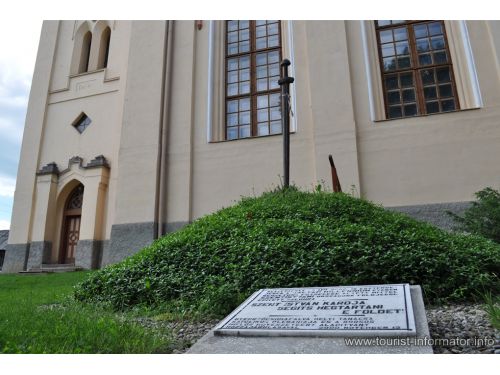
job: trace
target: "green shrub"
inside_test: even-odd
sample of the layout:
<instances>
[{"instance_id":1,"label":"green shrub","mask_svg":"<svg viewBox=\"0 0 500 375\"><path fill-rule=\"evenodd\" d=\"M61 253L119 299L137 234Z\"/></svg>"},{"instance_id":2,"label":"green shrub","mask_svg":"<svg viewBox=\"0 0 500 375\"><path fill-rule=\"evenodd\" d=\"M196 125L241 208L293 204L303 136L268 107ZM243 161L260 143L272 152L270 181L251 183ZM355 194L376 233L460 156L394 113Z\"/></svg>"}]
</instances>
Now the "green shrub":
<instances>
[{"instance_id":1,"label":"green shrub","mask_svg":"<svg viewBox=\"0 0 500 375\"><path fill-rule=\"evenodd\" d=\"M416 221L402 214L387 211L367 201L344 194L322 192L308 193L290 189L286 191L267 193L258 198L244 198L238 204L199 219L181 230L161 238L132 257L94 273L76 288L75 295L78 300L92 302L106 302L119 310L140 304L155 306L170 302L190 306L193 310L220 315L228 312L258 288L408 283L422 285L428 301L432 302L440 299L461 300L472 298L475 292L486 287L494 293L499 292L500 247L489 240L471 235L451 234L427 224Z\"/></svg>"},{"instance_id":2,"label":"green shrub","mask_svg":"<svg viewBox=\"0 0 500 375\"><path fill-rule=\"evenodd\" d=\"M452 216L458 225L459 229L465 230L467 232L483 236L492 240L500 244L500 192L489 187L474 194L478 200L472 203L471 207L466 210L463 217L457 215L450 212L449 214Z\"/></svg>"}]
</instances>

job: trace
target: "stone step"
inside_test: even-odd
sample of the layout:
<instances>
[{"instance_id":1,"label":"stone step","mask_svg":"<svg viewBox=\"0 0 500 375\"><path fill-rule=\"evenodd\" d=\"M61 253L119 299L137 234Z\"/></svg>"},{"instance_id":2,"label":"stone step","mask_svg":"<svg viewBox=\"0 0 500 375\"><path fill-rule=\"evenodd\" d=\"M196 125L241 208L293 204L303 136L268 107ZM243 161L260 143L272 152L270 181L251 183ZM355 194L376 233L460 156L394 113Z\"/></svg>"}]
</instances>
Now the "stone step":
<instances>
[{"instance_id":1,"label":"stone step","mask_svg":"<svg viewBox=\"0 0 500 375\"><path fill-rule=\"evenodd\" d=\"M28 273L32 274L39 273L44 273L67 272L72 272L77 271L83 269L81 267L77 267L73 264L43 264L39 267L33 267L29 269L26 271L22 271L19 273Z\"/></svg>"},{"instance_id":2,"label":"stone step","mask_svg":"<svg viewBox=\"0 0 500 375\"><path fill-rule=\"evenodd\" d=\"M24 271L19 271L20 274L36 274L43 273L46 271L43 271L39 268L33 269L35 268L31 268L31 269Z\"/></svg>"},{"instance_id":3,"label":"stone step","mask_svg":"<svg viewBox=\"0 0 500 375\"><path fill-rule=\"evenodd\" d=\"M42 263L41 268L64 268L75 267L75 264L73 263L70 263L66 264L43 264Z\"/></svg>"},{"instance_id":4,"label":"stone step","mask_svg":"<svg viewBox=\"0 0 500 375\"><path fill-rule=\"evenodd\" d=\"M73 264L42 264L41 268L43 270L41 271L55 272L70 272L77 271L82 269L81 267L77 267Z\"/></svg>"}]
</instances>

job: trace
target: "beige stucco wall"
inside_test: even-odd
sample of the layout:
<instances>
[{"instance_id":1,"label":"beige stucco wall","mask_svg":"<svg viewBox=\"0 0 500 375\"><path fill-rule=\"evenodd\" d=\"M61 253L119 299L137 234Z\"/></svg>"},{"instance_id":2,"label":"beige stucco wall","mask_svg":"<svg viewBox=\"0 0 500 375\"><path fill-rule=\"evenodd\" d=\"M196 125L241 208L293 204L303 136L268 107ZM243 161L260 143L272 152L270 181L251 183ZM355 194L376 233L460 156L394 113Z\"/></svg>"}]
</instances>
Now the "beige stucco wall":
<instances>
[{"instance_id":1,"label":"beige stucco wall","mask_svg":"<svg viewBox=\"0 0 500 375\"><path fill-rule=\"evenodd\" d=\"M464 201L472 200L474 192L486 186L500 185L500 159L498 115L499 94L497 46L500 35L495 30L496 24L483 21L467 22L483 105L478 109L389 121L372 121L370 114L369 93L360 21L293 21L296 103L297 131L291 136L291 178L299 186L310 188L323 180L330 187L329 153L333 155L344 191L350 191L387 206ZM173 104L169 125L168 222L188 221L233 202L243 195L259 194L279 183L278 175L282 174L281 137L268 137L209 143L206 137L207 71L209 28L207 22L201 31L194 30L190 21L176 22L174 68ZM465 66L465 61L454 61L456 68ZM213 126L220 126L223 119L219 119Z\"/></svg>"},{"instance_id":2,"label":"beige stucco wall","mask_svg":"<svg viewBox=\"0 0 500 375\"><path fill-rule=\"evenodd\" d=\"M169 122L168 167L168 189L167 222L185 222L231 204L242 196L258 195L279 185L282 173L282 136L273 136L222 142L207 142L207 70L209 30L208 23L199 31L195 30L191 21L175 22L175 44L183 47L175 49L173 69L176 73L173 80L173 95ZM332 186L328 155L333 154L344 187L349 190L352 185L359 189L355 128L349 76L349 61L345 59L347 48L343 23L333 22L293 22L294 55L293 60L296 67L295 87L297 108L293 109L297 118L297 130L291 137L291 179L296 185L309 189L322 182L327 186ZM215 120L213 126L223 126L223 117ZM339 35L334 39L325 40L326 35ZM334 88L336 95L324 95ZM337 74L332 74L331 66L336 66Z\"/></svg>"},{"instance_id":3,"label":"beige stucco wall","mask_svg":"<svg viewBox=\"0 0 500 375\"><path fill-rule=\"evenodd\" d=\"M128 71L126 91L124 101L121 139L119 149L118 180L116 214L113 224L119 224L149 222L155 222L159 143L159 132L162 108L162 88L164 55L166 28L164 21L134 21L131 26L130 53L128 57Z\"/></svg>"},{"instance_id":4,"label":"beige stucco wall","mask_svg":"<svg viewBox=\"0 0 500 375\"><path fill-rule=\"evenodd\" d=\"M495 57L497 52L492 46L499 42L500 34L488 34L488 21L468 21L467 24L484 107L478 109L410 118L376 122L370 121L367 80L365 71L361 39L361 28L354 22L347 22L350 47L351 73L353 85L353 98L358 139L361 191L364 197L388 206L465 201L473 199L473 193L487 186L500 186L500 149L499 145L500 137L499 115L500 93L498 74L498 64ZM455 66L465 62L454 61Z\"/></svg>"}]
</instances>

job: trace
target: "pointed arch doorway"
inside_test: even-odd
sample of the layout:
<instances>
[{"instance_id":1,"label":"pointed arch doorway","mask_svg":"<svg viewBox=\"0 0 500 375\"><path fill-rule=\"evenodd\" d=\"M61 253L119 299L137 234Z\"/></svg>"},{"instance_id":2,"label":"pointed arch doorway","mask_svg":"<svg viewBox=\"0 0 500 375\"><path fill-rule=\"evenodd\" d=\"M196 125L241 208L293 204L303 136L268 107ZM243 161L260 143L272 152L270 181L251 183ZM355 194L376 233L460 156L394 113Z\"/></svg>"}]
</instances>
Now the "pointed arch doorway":
<instances>
[{"instance_id":1,"label":"pointed arch doorway","mask_svg":"<svg viewBox=\"0 0 500 375\"><path fill-rule=\"evenodd\" d=\"M61 245L59 255L59 264L75 264L75 253L79 238L84 187L81 183L78 186L73 189L68 198L64 207L61 236Z\"/></svg>"}]
</instances>

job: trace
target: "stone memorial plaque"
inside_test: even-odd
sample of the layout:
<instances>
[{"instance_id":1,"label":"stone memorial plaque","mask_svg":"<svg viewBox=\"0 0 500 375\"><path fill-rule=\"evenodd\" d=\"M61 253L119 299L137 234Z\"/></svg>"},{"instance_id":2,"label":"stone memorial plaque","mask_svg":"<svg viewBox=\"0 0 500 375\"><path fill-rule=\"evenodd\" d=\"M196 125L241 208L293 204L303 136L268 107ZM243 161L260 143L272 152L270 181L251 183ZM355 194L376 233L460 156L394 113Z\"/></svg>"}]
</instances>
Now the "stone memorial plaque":
<instances>
[{"instance_id":1,"label":"stone memorial plaque","mask_svg":"<svg viewBox=\"0 0 500 375\"><path fill-rule=\"evenodd\" d=\"M213 332L217 335L280 336L416 336L415 324L409 284L325 287L262 289L256 292L219 324Z\"/></svg>"}]
</instances>

